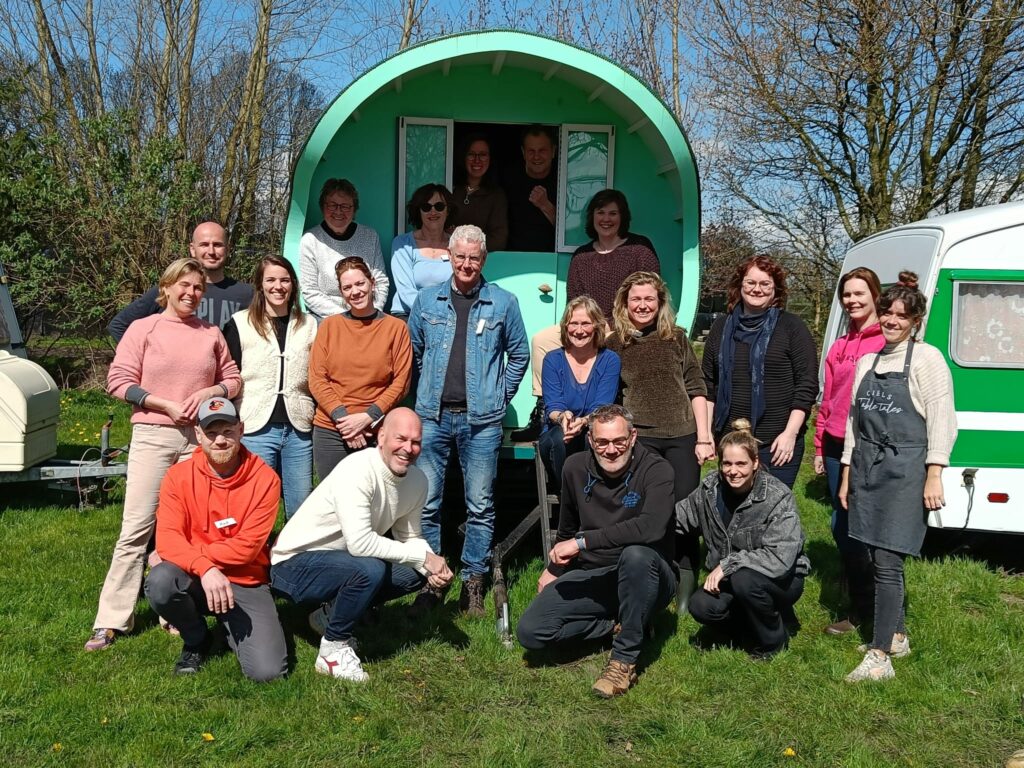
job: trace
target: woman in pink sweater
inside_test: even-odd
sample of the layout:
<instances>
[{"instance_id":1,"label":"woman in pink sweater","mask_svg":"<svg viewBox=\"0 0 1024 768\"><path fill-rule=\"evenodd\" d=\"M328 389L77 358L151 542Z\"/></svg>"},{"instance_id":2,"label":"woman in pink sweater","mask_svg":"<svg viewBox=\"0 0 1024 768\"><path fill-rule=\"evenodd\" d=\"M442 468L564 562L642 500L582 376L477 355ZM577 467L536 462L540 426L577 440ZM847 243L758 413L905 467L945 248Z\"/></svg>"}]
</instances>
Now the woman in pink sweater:
<instances>
[{"instance_id":1,"label":"woman in pink sweater","mask_svg":"<svg viewBox=\"0 0 1024 768\"><path fill-rule=\"evenodd\" d=\"M146 549L153 532L160 485L167 468L189 456L197 443L193 423L200 404L213 396L236 397L242 381L219 328L195 317L206 286L202 264L191 258L181 258L169 265L160 279L158 303L164 307L164 312L134 321L120 341L108 373L108 393L133 404L132 433L122 527L100 597L93 633L84 649L90 651L104 649L133 627L133 612L142 579Z\"/></svg>"},{"instance_id":2,"label":"woman in pink sweater","mask_svg":"<svg viewBox=\"0 0 1024 768\"><path fill-rule=\"evenodd\" d=\"M816 424L814 469L816 474L826 474L833 508L831 529L841 557L840 580L841 591L848 593L848 615L825 628L828 634L838 635L853 631L862 620L872 616L874 602L872 573L865 546L848 536L848 512L837 499L845 434L857 361L866 354L879 352L885 343L877 317L877 303L881 293L879 278L870 268L858 267L840 277L837 293L848 318L850 331L833 343L826 356L824 366L824 390Z\"/></svg>"}]
</instances>

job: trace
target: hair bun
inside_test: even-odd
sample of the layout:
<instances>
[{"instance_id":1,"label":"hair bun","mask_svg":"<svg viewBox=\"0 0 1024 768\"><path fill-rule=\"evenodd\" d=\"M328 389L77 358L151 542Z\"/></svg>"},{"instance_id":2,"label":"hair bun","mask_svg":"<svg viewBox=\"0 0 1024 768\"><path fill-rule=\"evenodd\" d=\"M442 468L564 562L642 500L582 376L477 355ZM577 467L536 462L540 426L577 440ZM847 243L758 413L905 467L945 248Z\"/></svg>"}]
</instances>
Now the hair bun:
<instances>
[{"instance_id":1,"label":"hair bun","mask_svg":"<svg viewBox=\"0 0 1024 768\"><path fill-rule=\"evenodd\" d=\"M732 431L745 432L751 432L752 428L752 424L747 418L737 418L731 424Z\"/></svg>"},{"instance_id":2,"label":"hair bun","mask_svg":"<svg viewBox=\"0 0 1024 768\"><path fill-rule=\"evenodd\" d=\"M907 270L899 272L899 284L911 289L918 289L918 275L914 272Z\"/></svg>"}]
</instances>

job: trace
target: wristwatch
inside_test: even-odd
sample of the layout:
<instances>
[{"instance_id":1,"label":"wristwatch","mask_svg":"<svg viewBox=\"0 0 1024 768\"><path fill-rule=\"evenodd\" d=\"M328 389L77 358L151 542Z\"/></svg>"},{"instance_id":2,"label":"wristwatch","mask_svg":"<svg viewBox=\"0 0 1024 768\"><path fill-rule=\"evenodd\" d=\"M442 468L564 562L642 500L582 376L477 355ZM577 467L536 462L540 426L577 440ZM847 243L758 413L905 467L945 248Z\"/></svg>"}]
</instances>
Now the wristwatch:
<instances>
[{"instance_id":1,"label":"wristwatch","mask_svg":"<svg viewBox=\"0 0 1024 768\"><path fill-rule=\"evenodd\" d=\"M575 536L574 539L577 544L580 551L586 550L586 544L584 536L582 532L578 532Z\"/></svg>"}]
</instances>

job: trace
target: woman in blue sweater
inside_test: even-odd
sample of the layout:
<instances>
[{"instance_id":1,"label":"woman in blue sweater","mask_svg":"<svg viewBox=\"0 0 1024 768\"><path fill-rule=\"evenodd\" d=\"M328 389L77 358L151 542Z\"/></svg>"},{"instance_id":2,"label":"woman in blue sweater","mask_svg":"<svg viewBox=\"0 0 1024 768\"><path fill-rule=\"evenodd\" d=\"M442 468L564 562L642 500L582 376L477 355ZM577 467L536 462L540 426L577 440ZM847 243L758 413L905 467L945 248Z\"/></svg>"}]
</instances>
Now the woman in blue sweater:
<instances>
[{"instance_id":1,"label":"woman in blue sweater","mask_svg":"<svg viewBox=\"0 0 1024 768\"><path fill-rule=\"evenodd\" d=\"M614 403L617 394L620 374L619 356L605 347L606 325L603 313L593 298L583 295L568 301L560 323L561 352L553 352L544 357L542 371L545 411L545 428L537 444L556 488L560 486L563 465L567 456L584 449L588 415L599 406Z\"/></svg>"}]
</instances>

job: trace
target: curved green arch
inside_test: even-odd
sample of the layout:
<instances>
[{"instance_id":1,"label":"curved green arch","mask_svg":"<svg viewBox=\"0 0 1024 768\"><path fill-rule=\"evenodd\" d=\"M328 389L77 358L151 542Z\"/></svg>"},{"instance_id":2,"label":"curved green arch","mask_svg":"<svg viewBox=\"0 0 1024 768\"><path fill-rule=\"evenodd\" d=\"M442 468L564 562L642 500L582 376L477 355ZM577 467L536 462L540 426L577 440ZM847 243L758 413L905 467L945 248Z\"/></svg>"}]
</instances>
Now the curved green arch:
<instances>
[{"instance_id":1,"label":"curved green arch","mask_svg":"<svg viewBox=\"0 0 1024 768\"><path fill-rule=\"evenodd\" d=\"M697 166L684 131L667 106L648 86L620 66L601 56L554 39L530 33L511 31L486 31L458 34L423 42L382 61L357 78L342 90L322 115L305 144L293 167L290 202L283 244L284 255L294 261L297 255L299 241L306 225L311 183L315 172L331 141L344 123L375 93L410 72L445 61L476 54L511 52L533 57L585 72L605 83L631 102L647 119L665 143L679 176L683 252L676 257L686 278L679 288L680 303L678 315L684 325L689 326L697 307L700 281L699 235L700 231L700 192Z\"/></svg>"}]
</instances>

